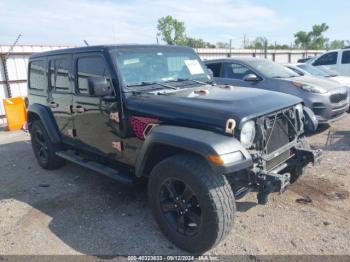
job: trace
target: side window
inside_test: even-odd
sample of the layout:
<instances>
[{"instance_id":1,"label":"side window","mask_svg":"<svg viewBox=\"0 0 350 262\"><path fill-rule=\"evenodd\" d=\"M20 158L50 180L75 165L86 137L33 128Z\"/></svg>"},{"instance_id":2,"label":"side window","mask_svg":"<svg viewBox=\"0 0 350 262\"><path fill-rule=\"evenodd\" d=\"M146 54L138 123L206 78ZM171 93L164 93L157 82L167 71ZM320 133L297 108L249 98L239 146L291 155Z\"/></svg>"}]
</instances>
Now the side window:
<instances>
[{"instance_id":1,"label":"side window","mask_svg":"<svg viewBox=\"0 0 350 262\"><path fill-rule=\"evenodd\" d=\"M342 64L350 64L350 50L348 51L343 51L342 58Z\"/></svg>"},{"instance_id":2,"label":"side window","mask_svg":"<svg viewBox=\"0 0 350 262\"><path fill-rule=\"evenodd\" d=\"M336 52L329 52L331 53L327 53L318 58L313 64L314 66L329 65L335 65L337 62L338 53Z\"/></svg>"},{"instance_id":3,"label":"side window","mask_svg":"<svg viewBox=\"0 0 350 262\"><path fill-rule=\"evenodd\" d=\"M109 87L111 90L111 80L108 71L108 69L102 57L98 56L90 56L86 57L82 57L78 59L77 66L77 74L78 92L81 94L89 95L88 78L91 77L102 77L106 78L108 83L109 83Z\"/></svg>"},{"instance_id":4,"label":"side window","mask_svg":"<svg viewBox=\"0 0 350 262\"><path fill-rule=\"evenodd\" d=\"M45 90L47 85L46 70L46 61L42 60L34 61L30 62L29 67L29 89L44 90Z\"/></svg>"},{"instance_id":5,"label":"side window","mask_svg":"<svg viewBox=\"0 0 350 262\"><path fill-rule=\"evenodd\" d=\"M50 84L51 88L55 91L62 92L70 92L69 72L70 66L70 59L68 56L67 58L63 58L51 59L49 62L49 74Z\"/></svg>"},{"instance_id":6,"label":"side window","mask_svg":"<svg viewBox=\"0 0 350 262\"><path fill-rule=\"evenodd\" d=\"M249 74L255 74L251 70L244 66L239 64L233 63L225 63L223 66L223 75L225 78L229 78L243 80L244 77Z\"/></svg>"},{"instance_id":7,"label":"side window","mask_svg":"<svg viewBox=\"0 0 350 262\"><path fill-rule=\"evenodd\" d=\"M213 73L213 76L216 77L220 77L221 65L223 64L219 63L215 63L213 64L206 64L207 68L211 69Z\"/></svg>"}]
</instances>

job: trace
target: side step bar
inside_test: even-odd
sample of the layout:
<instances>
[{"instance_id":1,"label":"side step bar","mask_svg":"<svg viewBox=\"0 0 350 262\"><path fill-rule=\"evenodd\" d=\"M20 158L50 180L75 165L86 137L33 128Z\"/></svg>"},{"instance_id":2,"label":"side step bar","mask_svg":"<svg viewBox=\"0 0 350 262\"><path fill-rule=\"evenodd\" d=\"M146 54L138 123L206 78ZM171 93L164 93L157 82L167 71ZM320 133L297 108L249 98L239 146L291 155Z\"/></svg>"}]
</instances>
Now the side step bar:
<instances>
[{"instance_id":1,"label":"side step bar","mask_svg":"<svg viewBox=\"0 0 350 262\"><path fill-rule=\"evenodd\" d=\"M60 151L56 152L56 155L71 162L73 162L79 165L87 168L107 176L119 182L125 184L132 185L136 182L136 177L134 177L122 174L117 170L103 165L97 162L87 160L74 153L73 151L69 150L65 151Z\"/></svg>"}]
</instances>

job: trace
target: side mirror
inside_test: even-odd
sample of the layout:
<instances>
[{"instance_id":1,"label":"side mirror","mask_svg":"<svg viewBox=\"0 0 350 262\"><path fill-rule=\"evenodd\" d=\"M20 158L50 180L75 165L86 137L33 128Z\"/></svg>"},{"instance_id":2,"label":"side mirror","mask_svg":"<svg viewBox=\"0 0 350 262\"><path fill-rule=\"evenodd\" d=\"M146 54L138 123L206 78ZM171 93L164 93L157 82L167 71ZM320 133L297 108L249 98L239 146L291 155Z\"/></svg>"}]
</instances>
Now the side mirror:
<instances>
[{"instance_id":1,"label":"side mirror","mask_svg":"<svg viewBox=\"0 0 350 262\"><path fill-rule=\"evenodd\" d=\"M97 96L101 97L110 95L110 88L111 90L110 84L105 77L90 77L86 80L88 81L89 94L93 96Z\"/></svg>"},{"instance_id":2,"label":"side mirror","mask_svg":"<svg viewBox=\"0 0 350 262\"><path fill-rule=\"evenodd\" d=\"M260 80L258 76L254 74L247 74L247 75L243 77L244 82L245 81L252 82L256 82Z\"/></svg>"}]
</instances>

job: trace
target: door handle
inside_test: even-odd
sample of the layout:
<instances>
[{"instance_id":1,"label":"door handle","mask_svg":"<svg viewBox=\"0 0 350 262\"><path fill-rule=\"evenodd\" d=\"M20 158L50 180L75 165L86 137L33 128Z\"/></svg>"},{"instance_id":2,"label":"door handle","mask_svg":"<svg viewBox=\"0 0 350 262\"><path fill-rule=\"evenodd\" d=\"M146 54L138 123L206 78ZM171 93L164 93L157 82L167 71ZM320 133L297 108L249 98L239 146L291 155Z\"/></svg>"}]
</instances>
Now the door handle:
<instances>
[{"instance_id":1,"label":"door handle","mask_svg":"<svg viewBox=\"0 0 350 262\"><path fill-rule=\"evenodd\" d=\"M85 108L81 106L76 106L75 109L74 107L72 111L76 113L83 113L88 110L85 109L87 108Z\"/></svg>"},{"instance_id":2,"label":"door handle","mask_svg":"<svg viewBox=\"0 0 350 262\"><path fill-rule=\"evenodd\" d=\"M49 105L50 108L56 108L60 105L58 103L54 102L50 102Z\"/></svg>"}]
</instances>

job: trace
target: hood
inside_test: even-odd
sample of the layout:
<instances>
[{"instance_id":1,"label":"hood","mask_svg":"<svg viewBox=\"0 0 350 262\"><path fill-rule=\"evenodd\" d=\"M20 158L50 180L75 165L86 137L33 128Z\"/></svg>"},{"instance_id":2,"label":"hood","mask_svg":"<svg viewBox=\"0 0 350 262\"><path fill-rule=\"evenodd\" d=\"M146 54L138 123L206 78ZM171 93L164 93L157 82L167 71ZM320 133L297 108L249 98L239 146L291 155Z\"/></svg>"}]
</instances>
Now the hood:
<instances>
[{"instance_id":1,"label":"hood","mask_svg":"<svg viewBox=\"0 0 350 262\"><path fill-rule=\"evenodd\" d=\"M164 94L148 93L142 93L129 95L126 99L126 106L131 114L142 116L155 117L162 121L185 126L198 127L204 129L213 129L220 130L224 129L227 119L231 118L235 120L239 128L244 121L277 111L294 105L302 102L302 100L294 96L280 93L257 89L252 88L236 87L225 88L224 86L208 86L184 89L180 91L168 92ZM199 90L207 90L201 94L195 94Z\"/></svg>"},{"instance_id":2,"label":"hood","mask_svg":"<svg viewBox=\"0 0 350 262\"><path fill-rule=\"evenodd\" d=\"M336 76L329 78L336 81L339 83L344 86L350 87L350 77L344 76Z\"/></svg>"},{"instance_id":3,"label":"hood","mask_svg":"<svg viewBox=\"0 0 350 262\"><path fill-rule=\"evenodd\" d=\"M338 88L342 88L344 86L334 81L330 81L329 79L324 79L324 78L306 75L303 76L301 76L285 79L284 80L292 82L296 82L307 85L311 85L320 87L327 91L330 91Z\"/></svg>"}]
</instances>

